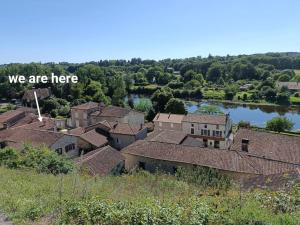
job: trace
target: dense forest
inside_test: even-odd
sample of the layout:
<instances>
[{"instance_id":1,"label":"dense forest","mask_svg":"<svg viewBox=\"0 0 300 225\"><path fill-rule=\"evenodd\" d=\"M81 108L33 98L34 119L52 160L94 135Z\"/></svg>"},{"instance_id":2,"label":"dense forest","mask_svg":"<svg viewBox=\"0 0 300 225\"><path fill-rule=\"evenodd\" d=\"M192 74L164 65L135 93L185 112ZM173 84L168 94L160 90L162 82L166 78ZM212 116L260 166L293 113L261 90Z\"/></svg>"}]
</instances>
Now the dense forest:
<instances>
[{"instance_id":1,"label":"dense forest","mask_svg":"<svg viewBox=\"0 0 300 225\"><path fill-rule=\"evenodd\" d=\"M152 115L157 112L167 111L177 113L184 112L183 104L181 99L207 99L232 100L248 102L261 102L279 104L300 104L299 93L291 92L285 88L277 88L276 81L300 81L300 53L269 53L262 54L231 56L222 56L195 57L183 59L145 60L134 58L130 60L101 60L97 62L77 63L50 63L8 64L0 66L0 96L2 100L20 99L26 89L32 88L31 84L9 84L8 75L48 75L52 73L59 75L76 74L80 82L76 84L36 84L34 88L51 87L53 97L42 103L44 112L49 112L54 117L68 115L70 106L79 104L88 101L102 101L109 104L125 106L124 98L130 93L142 94L152 96L150 102L145 101L138 106L133 104L130 97L126 106L135 107ZM246 89L240 88L246 85Z\"/></svg>"}]
</instances>

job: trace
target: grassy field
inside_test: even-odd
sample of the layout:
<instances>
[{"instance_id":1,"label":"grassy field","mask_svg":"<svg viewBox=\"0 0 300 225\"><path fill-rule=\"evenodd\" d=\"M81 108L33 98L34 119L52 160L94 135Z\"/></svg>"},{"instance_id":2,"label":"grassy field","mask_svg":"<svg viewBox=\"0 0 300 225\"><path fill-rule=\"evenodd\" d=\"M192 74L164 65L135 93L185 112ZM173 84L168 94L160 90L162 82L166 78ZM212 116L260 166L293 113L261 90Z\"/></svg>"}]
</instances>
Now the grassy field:
<instances>
[{"instance_id":1,"label":"grassy field","mask_svg":"<svg viewBox=\"0 0 300 225\"><path fill-rule=\"evenodd\" d=\"M294 70L294 71L296 75L300 75L300 70Z\"/></svg>"},{"instance_id":2,"label":"grassy field","mask_svg":"<svg viewBox=\"0 0 300 225\"><path fill-rule=\"evenodd\" d=\"M300 186L290 193L280 192L257 191L240 193L237 189L233 188L226 191L199 187L185 182L176 180L173 176L159 174L151 175L145 172L141 172L131 175L126 175L118 177L92 178L74 174L58 176L39 174L30 170L11 170L0 167L0 211L4 212L15 224L50 224L54 223L63 224L110 224L114 225L121 224L188 224L192 225L203 224L297 224L300 220L299 199Z\"/></svg>"}]
</instances>

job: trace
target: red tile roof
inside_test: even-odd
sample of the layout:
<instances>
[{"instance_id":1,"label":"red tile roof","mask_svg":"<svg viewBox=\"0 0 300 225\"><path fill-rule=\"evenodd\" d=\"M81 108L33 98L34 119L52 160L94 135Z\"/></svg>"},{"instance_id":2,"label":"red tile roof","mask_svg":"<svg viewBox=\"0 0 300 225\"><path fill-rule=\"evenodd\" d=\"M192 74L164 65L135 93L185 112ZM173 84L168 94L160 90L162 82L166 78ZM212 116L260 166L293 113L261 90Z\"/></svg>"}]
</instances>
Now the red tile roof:
<instances>
[{"instance_id":1,"label":"red tile roof","mask_svg":"<svg viewBox=\"0 0 300 225\"><path fill-rule=\"evenodd\" d=\"M33 122L28 124L23 125L22 128L29 129L41 130L45 130L54 131L56 128L55 120L51 118L45 117L44 116L42 122L38 121Z\"/></svg>"},{"instance_id":2,"label":"red tile roof","mask_svg":"<svg viewBox=\"0 0 300 225\"><path fill-rule=\"evenodd\" d=\"M34 114L30 113L28 114L24 117L17 121L17 123L16 123L12 126L10 127L13 128L14 128L25 125L36 122L40 121L38 120L38 116Z\"/></svg>"},{"instance_id":3,"label":"red tile roof","mask_svg":"<svg viewBox=\"0 0 300 225\"><path fill-rule=\"evenodd\" d=\"M74 106L70 109L84 110L95 109L99 107L99 104L95 102L88 102L86 103L75 106Z\"/></svg>"},{"instance_id":4,"label":"red tile roof","mask_svg":"<svg viewBox=\"0 0 300 225\"><path fill-rule=\"evenodd\" d=\"M16 110L13 110L5 112L1 114L0 115L0 123L4 123L9 121L10 120L20 116L23 114L25 117L25 113L22 111Z\"/></svg>"},{"instance_id":5,"label":"red tile roof","mask_svg":"<svg viewBox=\"0 0 300 225\"><path fill-rule=\"evenodd\" d=\"M125 160L121 153L110 146L105 146L107 147L100 148L90 152L82 156L81 158L77 159L77 164L83 167L83 168L87 168L91 174L92 175L98 175L102 176L109 175L114 168Z\"/></svg>"},{"instance_id":6,"label":"red tile roof","mask_svg":"<svg viewBox=\"0 0 300 225\"><path fill-rule=\"evenodd\" d=\"M9 136L4 138L2 141L5 141L8 146L12 147L19 148L23 147L23 145L28 143L34 146L39 146L44 145L48 147L49 147L53 144L60 138L64 136L64 134L56 132L46 131L37 130L25 129L18 129L16 128L11 130L15 131Z\"/></svg>"},{"instance_id":7,"label":"red tile roof","mask_svg":"<svg viewBox=\"0 0 300 225\"><path fill-rule=\"evenodd\" d=\"M122 118L127 115L131 112L133 111L136 112L138 111L136 111L131 109L115 106L105 106L107 107L103 107L101 111L97 111L91 114L91 116L98 117L111 117ZM137 112L139 113L141 113L141 112Z\"/></svg>"},{"instance_id":8,"label":"red tile roof","mask_svg":"<svg viewBox=\"0 0 300 225\"><path fill-rule=\"evenodd\" d=\"M100 134L95 130L91 130L87 132L80 135L80 139L81 138L91 144L95 146L96 147L101 147L107 144L108 142L107 138L104 136Z\"/></svg>"},{"instance_id":9,"label":"red tile roof","mask_svg":"<svg viewBox=\"0 0 300 225\"><path fill-rule=\"evenodd\" d=\"M239 129L234 138L234 142L232 146L231 145L231 150L242 151L242 139L248 139L249 141L248 150L247 154L252 155L260 156L265 158L287 162L293 163L300 164L300 137L279 134L253 130L249 129Z\"/></svg>"},{"instance_id":10,"label":"red tile roof","mask_svg":"<svg viewBox=\"0 0 300 225\"><path fill-rule=\"evenodd\" d=\"M180 131L172 131L172 132L164 130L156 130L149 134L148 133L148 138L147 136L146 140L151 141L162 142L167 143L180 144L186 137L188 135Z\"/></svg>"},{"instance_id":11,"label":"red tile roof","mask_svg":"<svg viewBox=\"0 0 300 225\"><path fill-rule=\"evenodd\" d=\"M196 165L209 167L221 170L244 173L255 174L272 174L285 172L300 167L300 165L291 164L248 155L241 152L227 150L193 147L168 143L152 142L144 140L140 140L124 148L121 152L124 154L129 154L137 156L166 161Z\"/></svg>"},{"instance_id":12,"label":"red tile roof","mask_svg":"<svg viewBox=\"0 0 300 225\"><path fill-rule=\"evenodd\" d=\"M186 122L206 124L222 125L226 125L227 120L227 116L225 115L216 115L198 114L188 114L183 118L182 122Z\"/></svg>"},{"instance_id":13,"label":"red tile roof","mask_svg":"<svg viewBox=\"0 0 300 225\"><path fill-rule=\"evenodd\" d=\"M153 120L153 122L162 122L177 123L181 123L184 117L184 115L175 114L163 113L158 113Z\"/></svg>"}]
</instances>

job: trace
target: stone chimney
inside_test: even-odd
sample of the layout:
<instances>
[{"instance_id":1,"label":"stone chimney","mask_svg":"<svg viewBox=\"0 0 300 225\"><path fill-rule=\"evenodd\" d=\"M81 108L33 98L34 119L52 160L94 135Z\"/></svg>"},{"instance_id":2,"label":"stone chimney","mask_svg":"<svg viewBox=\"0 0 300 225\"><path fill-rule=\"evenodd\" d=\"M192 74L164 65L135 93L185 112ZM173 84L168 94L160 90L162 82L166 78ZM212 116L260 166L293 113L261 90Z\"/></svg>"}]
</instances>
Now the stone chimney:
<instances>
[{"instance_id":1,"label":"stone chimney","mask_svg":"<svg viewBox=\"0 0 300 225\"><path fill-rule=\"evenodd\" d=\"M249 143L249 139L243 138L242 141L242 151L247 152L248 152L249 148L248 150Z\"/></svg>"},{"instance_id":2,"label":"stone chimney","mask_svg":"<svg viewBox=\"0 0 300 225\"><path fill-rule=\"evenodd\" d=\"M105 107L105 104L102 102L100 102L99 105L99 112L102 113L102 111Z\"/></svg>"}]
</instances>

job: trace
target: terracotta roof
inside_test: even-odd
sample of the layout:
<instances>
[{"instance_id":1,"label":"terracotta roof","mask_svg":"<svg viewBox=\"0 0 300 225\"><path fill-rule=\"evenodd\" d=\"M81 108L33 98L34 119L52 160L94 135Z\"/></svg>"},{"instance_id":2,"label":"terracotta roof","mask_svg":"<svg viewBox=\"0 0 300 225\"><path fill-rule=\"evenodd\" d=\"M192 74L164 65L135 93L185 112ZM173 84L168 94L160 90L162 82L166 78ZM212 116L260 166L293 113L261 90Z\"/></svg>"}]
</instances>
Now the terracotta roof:
<instances>
[{"instance_id":1,"label":"terracotta roof","mask_svg":"<svg viewBox=\"0 0 300 225\"><path fill-rule=\"evenodd\" d=\"M26 116L17 121L17 123L16 123L12 126L10 127L13 128L21 126L35 122L36 122L40 121L38 120L38 116L34 114L30 113L29 112Z\"/></svg>"},{"instance_id":2,"label":"terracotta roof","mask_svg":"<svg viewBox=\"0 0 300 225\"><path fill-rule=\"evenodd\" d=\"M21 111L17 110L12 110L5 112L1 114L0 115L0 123L4 123L10 121L8 120L14 119L14 118L22 115L22 113L25 117L25 113Z\"/></svg>"},{"instance_id":3,"label":"terracotta roof","mask_svg":"<svg viewBox=\"0 0 300 225\"><path fill-rule=\"evenodd\" d=\"M100 147L106 145L108 142L107 138L104 136L96 132L96 130L91 130L87 132L80 135L80 137L84 140L88 142L96 147Z\"/></svg>"},{"instance_id":4,"label":"terracotta roof","mask_svg":"<svg viewBox=\"0 0 300 225\"><path fill-rule=\"evenodd\" d=\"M126 108L114 106L105 106L107 107L102 107L104 108L100 111L102 112L98 111L97 111L91 114L92 116L99 117L97 116L106 117L114 117L121 118L129 114L129 112L134 111L134 110ZM140 111L139 113L141 113Z\"/></svg>"},{"instance_id":5,"label":"terracotta roof","mask_svg":"<svg viewBox=\"0 0 300 225\"><path fill-rule=\"evenodd\" d=\"M77 164L81 165L86 168L88 169L92 176L93 175L98 175L102 176L109 175L111 172L116 166L124 161L124 158L121 153L110 146L105 146L105 147L97 149L86 154L82 156L83 157L77 160Z\"/></svg>"},{"instance_id":6,"label":"terracotta roof","mask_svg":"<svg viewBox=\"0 0 300 225\"><path fill-rule=\"evenodd\" d=\"M155 131L154 131L150 134L148 136L146 139L146 140L151 141L161 142L168 143L179 144L185 139L187 135L184 133L180 131L172 131L172 132L164 130L157 130Z\"/></svg>"},{"instance_id":7,"label":"terracotta roof","mask_svg":"<svg viewBox=\"0 0 300 225\"><path fill-rule=\"evenodd\" d=\"M242 151L242 139L249 139L248 149L248 153L246 154L264 157L270 159L299 164L300 166L300 137L279 134L253 130L249 129L239 129L234 138L234 142L232 146L231 145L231 150Z\"/></svg>"},{"instance_id":8,"label":"terracotta roof","mask_svg":"<svg viewBox=\"0 0 300 225\"><path fill-rule=\"evenodd\" d=\"M194 165L204 166L222 170L229 171L253 174L272 174L285 172L300 167L300 166L288 163L280 162L257 157L250 156L241 152L226 150L194 147L165 143L155 142L151 142L143 140L140 140L124 148L121 152L124 154L129 154L137 156L160 160L173 162L184 163Z\"/></svg>"},{"instance_id":9,"label":"terracotta roof","mask_svg":"<svg viewBox=\"0 0 300 225\"><path fill-rule=\"evenodd\" d=\"M39 99L43 99L48 98L51 94L49 89L47 88L37 88L39 89L34 89L25 91L24 95L23 95L22 99L29 101L33 101L35 100L34 91L36 91L37 96Z\"/></svg>"},{"instance_id":10,"label":"terracotta roof","mask_svg":"<svg viewBox=\"0 0 300 225\"><path fill-rule=\"evenodd\" d=\"M51 118L43 117L43 118L42 122L38 121L23 125L22 128L28 129L43 130L54 131L56 127L55 120Z\"/></svg>"},{"instance_id":11,"label":"terracotta roof","mask_svg":"<svg viewBox=\"0 0 300 225\"><path fill-rule=\"evenodd\" d=\"M75 106L71 107L71 109L75 109L84 110L94 109L99 107L99 104L95 102L89 102Z\"/></svg>"},{"instance_id":12,"label":"terracotta roof","mask_svg":"<svg viewBox=\"0 0 300 225\"><path fill-rule=\"evenodd\" d=\"M158 113L153 120L153 122L164 122L177 123L181 123L183 118L184 118L184 115L174 114Z\"/></svg>"},{"instance_id":13,"label":"terracotta roof","mask_svg":"<svg viewBox=\"0 0 300 225\"><path fill-rule=\"evenodd\" d=\"M181 144L186 146L197 147L204 147L204 144L202 140L201 139L190 136L187 136Z\"/></svg>"},{"instance_id":14,"label":"terracotta roof","mask_svg":"<svg viewBox=\"0 0 300 225\"><path fill-rule=\"evenodd\" d=\"M226 120L226 115L216 115L198 114L188 114L183 118L182 122L186 122L208 124L222 125L226 125L227 119Z\"/></svg>"},{"instance_id":15,"label":"terracotta roof","mask_svg":"<svg viewBox=\"0 0 300 225\"><path fill-rule=\"evenodd\" d=\"M110 128L109 133L116 134L132 135L136 135L137 134L142 130L146 129L148 128L143 125L137 125L125 123L111 122L104 121L106 122L103 122L110 125Z\"/></svg>"},{"instance_id":16,"label":"terracotta roof","mask_svg":"<svg viewBox=\"0 0 300 225\"><path fill-rule=\"evenodd\" d=\"M60 138L64 136L64 134L56 132L46 131L37 130L25 129L15 129L17 128L13 129L14 132L9 136L4 139L4 140L8 146L17 148L21 148L24 144L28 143L33 145L34 146L38 146L45 145L49 147L53 144Z\"/></svg>"},{"instance_id":17,"label":"terracotta roof","mask_svg":"<svg viewBox=\"0 0 300 225\"><path fill-rule=\"evenodd\" d=\"M83 134L84 132L85 134L85 128L81 127L77 127L77 128L72 129L67 132L72 135L79 136Z\"/></svg>"}]
</instances>

